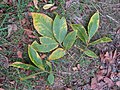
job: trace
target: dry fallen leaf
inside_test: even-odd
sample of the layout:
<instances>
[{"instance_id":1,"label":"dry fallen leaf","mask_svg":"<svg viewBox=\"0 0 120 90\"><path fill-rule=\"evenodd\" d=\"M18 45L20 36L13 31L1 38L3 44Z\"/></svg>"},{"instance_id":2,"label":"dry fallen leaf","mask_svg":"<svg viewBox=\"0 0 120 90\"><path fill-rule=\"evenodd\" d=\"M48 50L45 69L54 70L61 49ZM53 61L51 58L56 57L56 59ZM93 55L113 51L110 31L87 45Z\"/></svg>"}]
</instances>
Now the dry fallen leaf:
<instances>
[{"instance_id":1,"label":"dry fallen leaf","mask_svg":"<svg viewBox=\"0 0 120 90\"><path fill-rule=\"evenodd\" d=\"M43 59L48 55L44 54L42 56L41 54L41 59Z\"/></svg>"},{"instance_id":2,"label":"dry fallen leaf","mask_svg":"<svg viewBox=\"0 0 120 90\"><path fill-rule=\"evenodd\" d=\"M52 5L53 7L55 3L51 4L45 4L43 7L44 10L46 10L52 7Z\"/></svg>"},{"instance_id":3,"label":"dry fallen leaf","mask_svg":"<svg viewBox=\"0 0 120 90\"><path fill-rule=\"evenodd\" d=\"M38 5L38 0L33 0L34 5L36 9L39 9L37 5Z\"/></svg>"},{"instance_id":4,"label":"dry fallen leaf","mask_svg":"<svg viewBox=\"0 0 120 90\"><path fill-rule=\"evenodd\" d=\"M98 86L97 84L97 80L94 76L94 78L92 78L91 83L91 89L95 90Z\"/></svg>"},{"instance_id":5,"label":"dry fallen leaf","mask_svg":"<svg viewBox=\"0 0 120 90\"><path fill-rule=\"evenodd\" d=\"M114 84L112 80L110 78L106 77L104 78L104 82L108 84L109 87L112 87Z\"/></svg>"},{"instance_id":6,"label":"dry fallen leaf","mask_svg":"<svg viewBox=\"0 0 120 90\"><path fill-rule=\"evenodd\" d=\"M78 71L78 68L77 67L73 67L72 70L74 71Z\"/></svg>"},{"instance_id":7,"label":"dry fallen leaf","mask_svg":"<svg viewBox=\"0 0 120 90\"><path fill-rule=\"evenodd\" d=\"M18 58L22 58L22 52L21 51L17 51L17 54Z\"/></svg>"},{"instance_id":8,"label":"dry fallen leaf","mask_svg":"<svg viewBox=\"0 0 120 90\"><path fill-rule=\"evenodd\" d=\"M17 25L15 24L12 24L8 25L8 34L6 38L9 38L12 32L13 31L17 31Z\"/></svg>"},{"instance_id":9,"label":"dry fallen leaf","mask_svg":"<svg viewBox=\"0 0 120 90\"><path fill-rule=\"evenodd\" d=\"M0 88L0 90L4 90L6 89Z\"/></svg>"},{"instance_id":10,"label":"dry fallen leaf","mask_svg":"<svg viewBox=\"0 0 120 90\"><path fill-rule=\"evenodd\" d=\"M103 88L105 85L105 84L102 80L99 84L98 82L99 88L98 90L103 90Z\"/></svg>"},{"instance_id":11,"label":"dry fallen leaf","mask_svg":"<svg viewBox=\"0 0 120 90\"><path fill-rule=\"evenodd\" d=\"M73 90L70 88L65 88L65 90Z\"/></svg>"},{"instance_id":12,"label":"dry fallen leaf","mask_svg":"<svg viewBox=\"0 0 120 90\"><path fill-rule=\"evenodd\" d=\"M117 81L116 84L119 88L120 86L120 81Z\"/></svg>"},{"instance_id":13,"label":"dry fallen leaf","mask_svg":"<svg viewBox=\"0 0 120 90\"><path fill-rule=\"evenodd\" d=\"M15 81L10 81L11 84L15 84Z\"/></svg>"},{"instance_id":14,"label":"dry fallen leaf","mask_svg":"<svg viewBox=\"0 0 120 90\"><path fill-rule=\"evenodd\" d=\"M57 9L57 6L53 6L50 10L51 11L53 11Z\"/></svg>"},{"instance_id":15,"label":"dry fallen leaf","mask_svg":"<svg viewBox=\"0 0 120 90\"><path fill-rule=\"evenodd\" d=\"M77 67L79 71L80 69L80 64L77 64Z\"/></svg>"},{"instance_id":16,"label":"dry fallen leaf","mask_svg":"<svg viewBox=\"0 0 120 90\"><path fill-rule=\"evenodd\" d=\"M104 76L100 75L97 75L97 78L98 82L102 80L103 80Z\"/></svg>"},{"instance_id":17,"label":"dry fallen leaf","mask_svg":"<svg viewBox=\"0 0 120 90\"><path fill-rule=\"evenodd\" d=\"M26 35L30 38L38 38L36 36L32 35L33 33L34 32L29 29L23 29L25 30L24 34L28 34Z\"/></svg>"},{"instance_id":18,"label":"dry fallen leaf","mask_svg":"<svg viewBox=\"0 0 120 90\"><path fill-rule=\"evenodd\" d=\"M3 50L0 46L0 51L2 51Z\"/></svg>"}]
</instances>

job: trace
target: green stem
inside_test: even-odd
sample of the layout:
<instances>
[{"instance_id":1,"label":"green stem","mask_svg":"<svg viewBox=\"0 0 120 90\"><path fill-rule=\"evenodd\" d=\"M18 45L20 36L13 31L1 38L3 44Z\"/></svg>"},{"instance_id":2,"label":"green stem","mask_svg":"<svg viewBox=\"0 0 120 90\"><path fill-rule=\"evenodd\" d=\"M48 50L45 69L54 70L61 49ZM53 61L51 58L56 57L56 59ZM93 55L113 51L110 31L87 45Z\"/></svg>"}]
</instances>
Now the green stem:
<instances>
[{"instance_id":1,"label":"green stem","mask_svg":"<svg viewBox=\"0 0 120 90\"><path fill-rule=\"evenodd\" d=\"M39 72L25 77L19 79L22 80L20 81L24 80L32 78L32 77L38 75L39 74L46 73L44 72L49 73L51 72L45 71L42 72Z\"/></svg>"}]
</instances>

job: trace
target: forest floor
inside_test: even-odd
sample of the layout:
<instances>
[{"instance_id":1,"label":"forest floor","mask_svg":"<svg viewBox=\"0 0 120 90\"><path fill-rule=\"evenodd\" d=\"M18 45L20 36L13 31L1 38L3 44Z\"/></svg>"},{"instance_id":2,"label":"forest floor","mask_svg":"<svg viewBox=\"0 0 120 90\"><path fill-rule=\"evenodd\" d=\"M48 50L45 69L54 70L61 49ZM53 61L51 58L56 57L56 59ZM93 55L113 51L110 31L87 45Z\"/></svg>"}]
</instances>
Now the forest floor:
<instances>
[{"instance_id":1,"label":"forest floor","mask_svg":"<svg viewBox=\"0 0 120 90\"><path fill-rule=\"evenodd\" d=\"M32 0L0 0L0 90L120 90L120 0L53 0L55 4L53 10L49 9L45 11L42 7L48 2L46 1L51 2L52 0L38 0L39 1L38 5L39 9L36 9L34 5ZM17 61L28 63L30 62L30 60L27 53L27 49L28 45L38 38L38 33L34 30L31 14L31 12L38 12L46 14L54 19L54 15L57 13L60 15L65 17L68 23L69 31L71 30L69 24L74 23L76 24L81 23L86 27L90 18L97 9L100 13L100 25L98 31L92 40L95 40L104 36L106 36L112 39L112 42L100 44L93 46L89 48L97 54L100 58L95 59L85 56L86 55L81 56L82 53L80 51L76 46L80 46L81 42L78 40L75 44L68 52L65 57L53 63L54 70L55 76L55 81L52 86L48 85L41 75L38 75L29 80L22 81L18 78L29 75L34 72L28 70L13 68L15 67L9 67L10 64Z\"/></svg>"}]
</instances>

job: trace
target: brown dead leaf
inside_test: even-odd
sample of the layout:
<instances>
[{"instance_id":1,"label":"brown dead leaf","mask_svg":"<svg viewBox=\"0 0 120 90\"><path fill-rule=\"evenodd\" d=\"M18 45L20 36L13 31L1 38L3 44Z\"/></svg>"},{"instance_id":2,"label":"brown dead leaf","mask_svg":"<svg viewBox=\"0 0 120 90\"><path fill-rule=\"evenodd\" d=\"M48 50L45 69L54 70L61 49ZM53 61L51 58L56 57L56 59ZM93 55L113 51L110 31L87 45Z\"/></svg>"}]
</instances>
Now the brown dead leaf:
<instances>
[{"instance_id":1,"label":"brown dead leaf","mask_svg":"<svg viewBox=\"0 0 120 90\"><path fill-rule=\"evenodd\" d=\"M50 10L51 11L53 11L57 9L57 6L53 6Z\"/></svg>"},{"instance_id":2,"label":"brown dead leaf","mask_svg":"<svg viewBox=\"0 0 120 90\"><path fill-rule=\"evenodd\" d=\"M69 8L73 0L69 0L67 1L66 2L66 6L64 7Z\"/></svg>"},{"instance_id":3,"label":"brown dead leaf","mask_svg":"<svg viewBox=\"0 0 120 90\"><path fill-rule=\"evenodd\" d=\"M114 51L107 52L104 54L100 53L102 54L100 54L101 62L106 63L110 63L111 64L115 63L115 61L117 57L117 49L113 52Z\"/></svg>"},{"instance_id":4,"label":"brown dead leaf","mask_svg":"<svg viewBox=\"0 0 120 90\"><path fill-rule=\"evenodd\" d=\"M2 51L3 50L0 46L0 51Z\"/></svg>"},{"instance_id":5,"label":"brown dead leaf","mask_svg":"<svg viewBox=\"0 0 120 90\"><path fill-rule=\"evenodd\" d=\"M6 38L9 38L11 34L13 31L17 31L17 25L15 24L12 24L8 25L8 34Z\"/></svg>"},{"instance_id":6,"label":"brown dead leaf","mask_svg":"<svg viewBox=\"0 0 120 90\"><path fill-rule=\"evenodd\" d=\"M119 88L120 86L120 81L117 81L116 84Z\"/></svg>"},{"instance_id":7,"label":"brown dead leaf","mask_svg":"<svg viewBox=\"0 0 120 90\"><path fill-rule=\"evenodd\" d=\"M10 83L14 85L15 83L15 81L10 81Z\"/></svg>"},{"instance_id":8,"label":"brown dead leaf","mask_svg":"<svg viewBox=\"0 0 120 90\"><path fill-rule=\"evenodd\" d=\"M77 67L73 67L72 70L74 71L78 71L78 68Z\"/></svg>"},{"instance_id":9,"label":"brown dead leaf","mask_svg":"<svg viewBox=\"0 0 120 90\"><path fill-rule=\"evenodd\" d=\"M103 90L103 88L105 84L102 80L99 84L98 82L99 88L99 90Z\"/></svg>"},{"instance_id":10,"label":"brown dead leaf","mask_svg":"<svg viewBox=\"0 0 120 90\"><path fill-rule=\"evenodd\" d=\"M108 84L109 88L110 87L114 86L114 84L112 80L110 78L106 77L104 78L104 82Z\"/></svg>"},{"instance_id":11,"label":"brown dead leaf","mask_svg":"<svg viewBox=\"0 0 120 90\"><path fill-rule=\"evenodd\" d=\"M73 90L70 88L65 88L65 90Z\"/></svg>"},{"instance_id":12,"label":"brown dead leaf","mask_svg":"<svg viewBox=\"0 0 120 90\"><path fill-rule=\"evenodd\" d=\"M98 86L97 84L97 80L95 76L93 79L92 77L91 84L91 89L95 90Z\"/></svg>"},{"instance_id":13,"label":"brown dead leaf","mask_svg":"<svg viewBox=\"0 0 120 90\"><path fill-rule=\"evenodd\" d=\"M41 54L41 59L43 59L48 55L44 54L42 56Z\"/></svg>"},{"instance_id":14,"label":"brown dead leaf","mask_svg":"<svg viewBox=\"0 0 120 90\"><path fill-rule=\"evenodd\" d=\"M33 0L34 5L36 9L39 9L37 5L38 5L38 0Z\"/></svg>"},{"instance_id":15,"label":"brown dead leaf","mask_svg":"<svg viewBox=\"0 0 120 90\"><path fill-rule=\"evenodd\" d=\"M107 70L105 69L101 69L103 70L99 70L97 73L98 75L105 76L103 75L107 74Z\"/></svg>"},{"instance_id":16,"label":"brown dead leaf","mask_svg":"<svg viewBox=\"0 0 120 90\"><path fill-rule=\"evenodd\" d=\"M17 55L19 59L20 57L22 60L22 52L21 51L17 51Z\"/></svg>"},{"instance_id":17,"label":"brown dead leaf","mask_svg":"<svg viewBox=\"0 0 120 90\"><path fill-rule=\"evenodd\" d=\"M98 82L104 79L104 76L100 75L97 75L97 78Z\"/></svg>"},{"instance_id":18,"label":"brown dead leaf","mask_svg":"<svg viewBox=\"0 0 120 90\"><path fill-rule=\"evenodd\" d=\"M109 76L112 70L111 66L108 66L107 73L106 77L107 76Z\"/></svg>"},{"instance_id":19,"label":"brown dead leaf","mask_svg":"<svg viewBox=\"0 0 120 90\"><path fill-rule=\"evenodd\" d=\"M79 71L80 69L80 64L77 64L77 67Z\"/></svg>"},{"instance_id":20,"label":"brown dead leaf","mask_svg":"<svg viewBox=\"0 0 120 90\"><path fill-rule=\"evenodd\" d=\"M26 35L30 38L38 38L36 36L32 35L33 33L34 32L29 29L23 29L25 30L24 34L28 34Z\"/></svg>"},{"instance_id":21,"label":"brown dead leaf","mask_svg":"<svg viewBox=\"0 0 120 90\"><path fill-rule=\"evenodd\" d=\"M4 90L6 89L0 88L0 90Z\"/></svg>"},{"instance_id":22,"label":"brown dead leaf","mask_svg":"<svg viewBox=\"0 0 120 90\"><path fill-rule=\"evenodd\" d=\"M29 38L38 38L36 36L32 35L28 35Z\"/></svg>"},{"instance_id":23,"label":"brown dead leaf","mask_svg":"<svg viewBox=\"0 0 120 90\"><path fill-rule=\"evenodd\" d=\"M43 7L44 11L45 10L49 9L54 6L55 3L51 4L45 4Z\"/></svg>"}]
</instances>

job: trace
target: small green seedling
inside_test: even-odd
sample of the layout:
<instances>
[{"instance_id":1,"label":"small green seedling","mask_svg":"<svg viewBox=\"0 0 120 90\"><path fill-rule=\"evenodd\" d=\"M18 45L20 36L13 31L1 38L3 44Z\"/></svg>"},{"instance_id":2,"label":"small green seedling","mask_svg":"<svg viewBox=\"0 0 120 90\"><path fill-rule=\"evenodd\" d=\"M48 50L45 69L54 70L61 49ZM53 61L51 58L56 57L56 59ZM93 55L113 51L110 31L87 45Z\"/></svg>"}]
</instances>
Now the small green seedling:
<instances>
[{"instance_id":1,"label":"small green seedling","mask_svg":"<svg viewBox=\"0 0 120 90\"><path fill-rule=\"evenodd\" d=\"M91 18L87 27L87 31L82 24L72 24L71 26L73 30L77 31L77 35L81 41L86 45L83 46L84 48L85 49L81 48L79 49L85 52L83 53L86 54L86 55L94 58L98 58L98 56L92 51L87 48L88 46L98 44L107 42L111 42L112 40L110 38L106 37L101 38L95 41L91 42L90 41L97 31L99 26L99 20L100 22L99 16L99 12L97 11Z\"/></svg>"},{"instance_id":2,"label":"small green seedling","mask_svg":"<svg viewBox=\"0 0 120 90\"><path fill-rule=\"evenodd\" d=\"M32 70L36 70L40 69L40 71L42 71L37 73L24 78L22 78L22 80L30 78L34 75L35 75L46 72L47 74L48 72L48 79L47 79L50 84L53 84L54 82L54 76L52 72L52 66L50 62L52 60L56 60L61 58L65 55L66 51L72 47L76 39L77 33L77 31L75 30L67 34L67 23L65 18L63 17L60 18L59 14L58 16L57 14L54 20L53 20L48 16L42 13L32 13L33 22L34 26L37 31L41 36L39 39L40 43L40 44L36 41L35 41L30 45L28 47L28 52L30 60L32 61L35 66L29 65L30 64L25 64L20 62L16 62L11 65L12 66L19 68L22 68ZM51 53L47 60L43 60L42 60L39 55L38 52L43 53ZM44 67L48 66L49 67L49 71L47 68ZM44 61L44 63L42 62Z\"/></svg>"}]
</instances>

